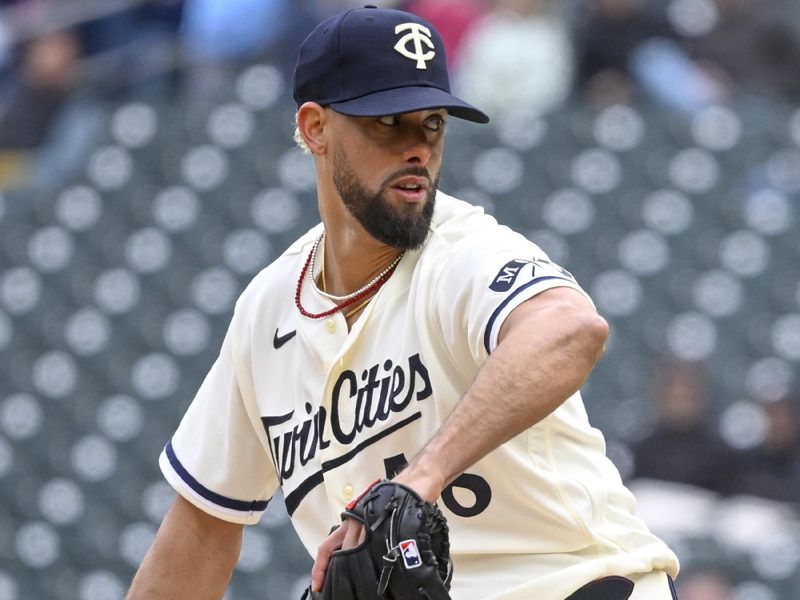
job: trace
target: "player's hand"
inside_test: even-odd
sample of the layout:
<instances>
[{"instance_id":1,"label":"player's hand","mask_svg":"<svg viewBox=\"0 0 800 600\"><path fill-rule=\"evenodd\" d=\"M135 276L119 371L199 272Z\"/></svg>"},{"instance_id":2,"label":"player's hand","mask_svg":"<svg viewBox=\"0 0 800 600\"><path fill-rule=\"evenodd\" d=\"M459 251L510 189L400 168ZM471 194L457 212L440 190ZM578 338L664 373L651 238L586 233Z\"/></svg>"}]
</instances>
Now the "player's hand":
<instances>
[{"instance_id":1,"label":"player's hand","mask_svg":"<svg viewBox=\"0 0 800 600\"><path fill-rule=\"evenodd\" d=\"M341 549L350 549L364 541L365 537L362 523L350 519L345 519L340 527L330 534L319 546L311 574L311 591L321 593L326 573L332 554Z\"/></svg>"},{"instance_id":2,"label":"player's hand","mask_svg":"<svg viewBox=\"0 0 800 600\"><path fill-rule=\"evenodd\" d=\"M316 592L321 592L324 584L325 575L333 553L339 550L352 548L364 542L366 536L361 523L350 519L345 519L340 527L331 533L319 546L311 574L311 591ZM443 476L428 469L420 468L416 460L395 477L394 481L407 486L412 489L427 501L433 503L440 497L444 485Z\"/></svg>"}]
</instances>

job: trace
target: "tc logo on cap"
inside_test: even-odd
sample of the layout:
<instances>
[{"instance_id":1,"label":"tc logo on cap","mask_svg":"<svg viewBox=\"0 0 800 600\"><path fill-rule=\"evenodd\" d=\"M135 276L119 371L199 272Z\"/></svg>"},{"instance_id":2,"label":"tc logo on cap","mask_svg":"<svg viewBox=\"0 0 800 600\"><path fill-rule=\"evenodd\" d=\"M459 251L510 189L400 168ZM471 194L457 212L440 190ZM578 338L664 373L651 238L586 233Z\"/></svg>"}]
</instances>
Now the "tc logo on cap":
<instances>
[{"instance_id":1,"label":"tc logo on cap","mask_svg":"<svg viewBox=\"0 0 800 600\"><path fill-rule=\"evenodd\" d=\"M435 56L434 45L431 39L431 33L429 29L423 25L413 22L403 23L395 27L395 34L399 34L404 31L409 32L401 38L393 48L402 55L417 62L416 69L427 69L426 62L433 59ZM413 54L408 48L409 42L413 42ZM424 53L422 44L425 44L430 50Z\"/></svg>"}]
</instances>

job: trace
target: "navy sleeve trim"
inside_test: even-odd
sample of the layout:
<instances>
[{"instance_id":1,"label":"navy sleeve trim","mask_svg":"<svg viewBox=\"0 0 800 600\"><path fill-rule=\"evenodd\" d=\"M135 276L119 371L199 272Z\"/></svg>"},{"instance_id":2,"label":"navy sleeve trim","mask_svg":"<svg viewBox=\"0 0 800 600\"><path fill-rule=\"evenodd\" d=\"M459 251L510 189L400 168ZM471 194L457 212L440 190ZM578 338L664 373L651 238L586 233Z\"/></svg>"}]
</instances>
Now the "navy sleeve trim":
<instances>
[{"instance_id":1,"label":"navy sleeve trim","mask_svg":"<svg viewBox=\"0 0 800 600\"><path fill-rule=\"evenodd\" d=\"M556 276L546 276L531 280L518 288L503 301L492 314L487 324L484 335L484 345L487 353L491 353L490 348L491 333L493 330L497 319L504 309L518 296L531 287L548 280L557 279L569 282L574 285L574 280Z\"/></svg>"},{"instance_id":2,"label":"navy sleeve trim","mask_svg":"<svg viewBox=\"0 0 800 600\"><path fill-rule=\"evenodd\" d=\"M245 501L228 498L210 490L197 481L185 468L178 459L175 453L170 439L165 448L165 452L170 464L179 477L196 493L203 498L214 504L224 508L244 512L262 512L267 509L268 500L250 501Z\"/></svg>"}]
</instances>

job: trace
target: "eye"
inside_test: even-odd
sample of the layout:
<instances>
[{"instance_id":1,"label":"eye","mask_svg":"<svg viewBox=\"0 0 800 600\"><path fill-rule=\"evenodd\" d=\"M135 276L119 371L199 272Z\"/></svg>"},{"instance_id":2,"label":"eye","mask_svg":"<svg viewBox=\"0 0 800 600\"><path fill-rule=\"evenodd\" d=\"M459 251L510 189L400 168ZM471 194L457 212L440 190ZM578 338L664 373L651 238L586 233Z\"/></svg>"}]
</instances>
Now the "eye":
<instances>
[{"instance_id":1,"label":"eye","mask_svg":"<svg viewBox=\"0 0 800 600\"><path fill-rule=\"evenodd\" d=\"M382 116L376 120L383 125L390 126L396 126L399 121L397 115L388 115Z\"/></svg>"},{"instance_id":2,"label":"eye","mask_svg":"<svg viewBox=\"0 0 800 600\"><path fill-rule=\"evenodd\" d=\"M436 115L426 120L425 125L426 128L432 131L438 132L444 128L446 124L446 120L440 115Z\"/></svg>"}]
</instances>

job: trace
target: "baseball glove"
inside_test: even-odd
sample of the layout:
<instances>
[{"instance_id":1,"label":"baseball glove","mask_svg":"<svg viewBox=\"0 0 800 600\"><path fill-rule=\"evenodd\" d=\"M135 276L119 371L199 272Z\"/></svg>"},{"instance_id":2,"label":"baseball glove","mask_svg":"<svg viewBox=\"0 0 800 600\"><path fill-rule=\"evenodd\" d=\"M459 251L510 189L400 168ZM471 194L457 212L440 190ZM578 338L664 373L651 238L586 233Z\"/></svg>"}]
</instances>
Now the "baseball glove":
<instances>
[{"instance_id":1,"label":"baseball glove","mask_svg":"<svg viewBox=\"0 0 800 600\"><path fill-rule=\"evenodd\" d=\"M411 489L401 484L383 480L375 483L346 507L341 517L358 520L364 525L365 541L354 548L333 553L326 574L322 592L316 593L307 589L301 600L450 600L449 590L453 572L449 549L449 530L444 516L436 505L425 501Z\"/></svg>"}]
</instances>

